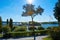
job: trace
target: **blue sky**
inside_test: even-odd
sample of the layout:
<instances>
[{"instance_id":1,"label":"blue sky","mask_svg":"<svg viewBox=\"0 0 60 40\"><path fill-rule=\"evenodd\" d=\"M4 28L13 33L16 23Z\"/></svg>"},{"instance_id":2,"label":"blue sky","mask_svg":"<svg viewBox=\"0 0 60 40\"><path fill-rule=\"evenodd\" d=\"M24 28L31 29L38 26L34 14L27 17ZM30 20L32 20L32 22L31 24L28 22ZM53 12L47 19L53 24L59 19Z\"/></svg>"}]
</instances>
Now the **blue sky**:
<instances>
[{"instance_id":1,"label":"blue sky","mask_svg":"<svg viewBox=\"0 0 60 40\"><path fill-rule=\"evenodd\" d=\"M25 11L23 9L23 5L24 5L28 2L25 0L0 0L0 16L1 16L3 21L7 21L5 20L8 19L12 18L14 20L12 21L22 22L26 22L31 21L31 17L30 16L24 17L21 16L23 11ZM39 15L35 16L34 21L40 22L44 22L57 21L54 17L53 14L55 12L53 12L55 5L55 3L58 1L56 0L33 0L35 1L31 4L35 5L35 9L36 8L40 5L44 10L45 11L41 14L43 15Z\"/></svg>"}]
</instances>

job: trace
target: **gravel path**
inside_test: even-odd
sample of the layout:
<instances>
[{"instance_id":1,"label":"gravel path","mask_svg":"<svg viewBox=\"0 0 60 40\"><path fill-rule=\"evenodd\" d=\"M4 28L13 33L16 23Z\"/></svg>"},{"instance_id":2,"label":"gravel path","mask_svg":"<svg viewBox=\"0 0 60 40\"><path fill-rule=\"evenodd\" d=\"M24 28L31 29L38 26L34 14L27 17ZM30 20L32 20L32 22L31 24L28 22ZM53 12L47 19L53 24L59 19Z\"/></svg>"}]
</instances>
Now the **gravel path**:
<instances>
[{"instance_id":1,"label":"gravel path","mask_svg":"<svg viewBox=\"0 0 60 40\"><path fill-rule=\"evenodd\" d=\"M24 38L12 39L13 38L9 39L2 39L5 40L33 40L35 38L33 37L26 37ZM37 35L36 40L41 40L46 37L48 36L38 36Z\"/></svg>"}]
</instances>

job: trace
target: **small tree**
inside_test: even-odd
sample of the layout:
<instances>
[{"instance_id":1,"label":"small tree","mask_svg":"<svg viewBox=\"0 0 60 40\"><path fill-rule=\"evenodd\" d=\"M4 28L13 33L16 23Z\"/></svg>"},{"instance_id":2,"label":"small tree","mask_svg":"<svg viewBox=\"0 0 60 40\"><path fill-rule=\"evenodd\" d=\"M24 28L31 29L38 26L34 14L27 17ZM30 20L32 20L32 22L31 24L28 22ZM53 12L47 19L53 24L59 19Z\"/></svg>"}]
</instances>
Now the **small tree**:
<instances>
[{"instance_id":1,"label":"small tree","mask_svg":"<svg viewBox=\"0 0 60 40\"><path fill-rule=\"evenodd\" d=\"M9 23L7 18L7 20L7 26Z\"/></svg>"},{"instance_id":2,"label":"small tree","mask_svg":"<svg viewBox=\"0 0 60 40\"><path fill-rule=\"evenodd\" d=\"M13 26L13 21L10 17L9 27L10 26L12 32Z\"/></svg>"},{"instance_id":3,"label":"small tree","mask_svg":"<svg viewBox=\"0 0 60 40\"><path fill-rule=\"evenodd\" d=\"M2 31L2 18L0 16L0 34Z\"/></svg>"},{"instance_id":4,"label":"small tree","mask_svg":"<svg viewBox=\"0 0 60 40\"><path fill-rule=\"evenodd\" d=\"M34 27L33 23L34 25L33 20L33 19L36 15L40 14L41 15L44 10L39 6L37 6L39 7L35 9L34 7L35 6L31 4L27 4L23 6L24 11L25 10L22 15L23 16L31 16L32 20L32 27ZM35 31L34 33L34 40L35 40ZM34 32L34 29L33 30Z\"/></svg>"}]
</instances>

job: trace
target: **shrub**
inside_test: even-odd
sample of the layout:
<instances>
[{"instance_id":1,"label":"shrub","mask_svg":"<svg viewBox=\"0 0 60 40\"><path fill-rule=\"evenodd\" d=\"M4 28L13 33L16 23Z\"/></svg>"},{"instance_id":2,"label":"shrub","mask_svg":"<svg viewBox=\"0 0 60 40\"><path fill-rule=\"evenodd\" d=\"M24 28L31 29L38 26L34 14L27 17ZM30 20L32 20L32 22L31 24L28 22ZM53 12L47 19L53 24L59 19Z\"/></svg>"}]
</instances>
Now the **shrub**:
<instances>
[{"instance_id":1,"label":"shrub","mask_svg":"<svg viewBox=\"0 0 60 40\"><path fill-rule=\"evenodd\" d=\"M38 30L44 30L44 28L42 27L38 27Z\"/></svg>"},{"instance_id":2,"label":"shrub","mask_svg":"<svg viewBox=\"0 0 60 40\"><path fill-rule=\"evenodd\" d=\"M51 29L50 34L51 38L54 40L60 40L60 27L55 27Z\"/></svg>"},{"instance_id":3,"label":"shrub","mask_svg":"<svg viewBox=\"0 0 60 40\"><path fill-rule=\"evenodd\" d=\"M39 30L34 32L36 33L34 34L39 35L46 35L47 34L47 30Z\"/></svg>"},{"instance_id":4,"label":"shrub","mask_svg":"<svg viewBox=\"0 0 60 40\"><path fill-rule=\"evenodd\" d=\"M6 33L11 31L10 27L9 26L5 26L4 28L3 26L3 32Z\"/></svg>"},{"instance_id":5,"label":"shrub","mask_svg":"<svg viewBox=\"0 0 60 40\"><path fill-rule=\"evenodd\" d=\"M46 29L51 29L53 27L49 27Z\"/></svg>"},{"instance_id":6,"label":"shrub","mask_svg":"<svg viewBox=\"0 0 60 40\"><path fill-rule=\"evenodd\" d=\"M24 26L20 26L22 27L16 27L14 30L14 32L25 31L28 29Z\"/></svg>"},{"instance_id":7,"label":"shrub","mask_svg":"<svg viewBox=\"0 0 60 40\"><path fill-rule=\"evenodd\" d=\"M30 32L26 31L21 31L23 32L9 32L7 33L11 35L11 37L16 37L14 38L18 37L22 37L29 36L34 36L33 33L34 35L33 31L28 31ZM37 36L38 35L45 35L47 31L45 30L38 30L40 31L35 31L35 35Z\"/></svg>"},{"instance_id":8,"label":"shrub","mask_svg":"<svg viewBox=\"0 0 60 40\"><path fill-rule=\"evenodd\" d=\"M7 33L9 34L13 37L17 38L18 37L30 36L32 36L32 32L11 32Z\"/></svg>"},{"instance_id":9,"label":"shrub","mask_svg":"<svg viewBox=\"0 0 60 40\"><path fill-rule=\"evenodd\" d=\"M47 33L47 31L45 30L41 30L40 33L40 35L46 35Z\"/></svg>"},{"instance_id":10,"label":"shrub","mask_svg":"<svg viewBox=\"0 0 60 40\"><path fill-rule=\"evenodd\" d=\"M30 26L32 27L29 27L28 29L33 31L33 29L36 30L38 28L34 27Z\"/></svg>"}]
</instances>

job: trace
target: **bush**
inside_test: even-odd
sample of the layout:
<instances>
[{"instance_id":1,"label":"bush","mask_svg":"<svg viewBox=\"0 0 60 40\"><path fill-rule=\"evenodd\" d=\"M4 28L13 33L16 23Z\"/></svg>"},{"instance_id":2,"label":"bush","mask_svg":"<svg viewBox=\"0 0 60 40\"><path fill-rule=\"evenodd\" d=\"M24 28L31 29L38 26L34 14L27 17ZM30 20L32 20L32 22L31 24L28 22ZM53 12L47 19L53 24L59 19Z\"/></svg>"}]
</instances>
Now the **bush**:
<instances>
[{"instance_id":1,"label":"bush","mask_svg":"<svg viewBox=\"0 0 60 40\"><path fill-rule=\"evenodd\" d=\"M35 32L35 35L46 35L47 34L47 30L36 30L38 31L34 31L34 33L32 32L33 35Z\"/></svg>"},{"instance_id":2,"label":"bush","mask_svg":"<svg viewBox=\"0 0 60 40\"><path fill-rule=\"evenodd\" d=\"M28 29L24 26L20 26L22 27L16 27L14 30L14 32L25 31Z\"/></svg>"},{"instance_id":3,"label":"bush","mask_svg":"<svg viewBox=\"0 0 60 40\"><path fill-rule=\"evenodd\" d=\"M38 27L38 30L44 30L44 28L42 27Z\"/></svg>"},{"instance_id":4,"label":"bush","mask_svg":"<svg viewBox=\"0 0 60 40\"><path fill-rule=\"evenodd\" d=\"M60 27L53 27L50 32L50 35L53 40L60 40Z\"/></svg>"},{"instance_id":5,"label":"bush","mask_svg":"<svg viewBox=\"0 0 60 40\"><path fill-rule=\"evenodd\" d=\"M51 29L53 27L49 27L46 29Z\"/></svg>"},{"instance_id":6,"label":"bush","mask_svg":"<svg viewBox=\"0 0 60 40\"><path fill-rule=\"evenodd\" d=\"M47 31L45 30L40 30L40 35L46 35L47 33Z\"/></svg>"},{"instance_id":7,"label":"bush","mask_svg":"<svg viewBox=\"0 0 60 40\"><path fill-rule=\"evenodd\" d=\"M33 31L28 31L30 32L24 31L26 32L21 31L23 32L9 32L8 34L12 35L10 36L14 38L21 37L30 36L34 36L34 35ZM43 30L39 31L35 31L35 35L37 36L40 35L45 35L47 31L46 30Z\"/></svg>"},{"instance_id":8,"label":"bush","mask_svg":"<svg viewBox=\"0 0 60 40\"><path fill-rule=\"evenodd\" d=\"M12 35L13 38L22 37L28 36L32 36L32 32L9 32L8 34Z\"/></svg>"},{"instance_id":9,"label":"bush","mask_svg":"<svg viewBox=\"0 0 60 40\"><path fill-rule=\"evenodd\" d=\"M30 26L32 27L29 27L28 29L33 31L33 29L36 30L38 28L34 27Z\"/></svg>"},{"instance_id":10,"label":"bush","mask_svg":"<svg viewBox=\"0 0 60 40\"><path fill-rule=\"evenodd\" d=\"M11 30L9 26L5 26L4 28L3 26L3 31L4 33L11 32Z\"/></svg>"}]
</instances>

